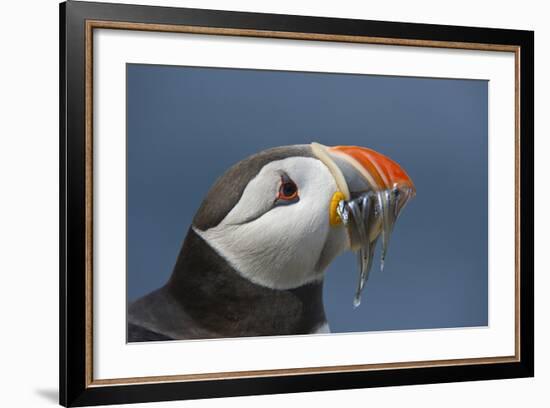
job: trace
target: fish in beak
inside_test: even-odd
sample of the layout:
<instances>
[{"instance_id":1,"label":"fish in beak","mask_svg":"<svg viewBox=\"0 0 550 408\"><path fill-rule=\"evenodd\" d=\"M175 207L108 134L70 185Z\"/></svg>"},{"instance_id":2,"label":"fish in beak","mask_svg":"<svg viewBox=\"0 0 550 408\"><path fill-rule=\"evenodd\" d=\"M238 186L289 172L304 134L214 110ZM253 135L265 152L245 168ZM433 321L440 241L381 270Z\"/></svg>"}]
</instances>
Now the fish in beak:
<instances>
[{"instance_id":1,"label":"fish in beak","mask_svg":"<svg viewBox=\"0 0 550 408\"><path fill-rule=\"evenodd\" d=\"M414 197L416 192L413 182L401 166L389 158L371 149L355 146L341 146L329 147L316 143L312 143L312 151L330 170L339 189L331 198L329 209L330 224L335 227L344 226L347 230L351 250L358 252L359 268L359 279L353 305L357 307L360 303L362 293L371 268L376 244L380 237L382 242L381 263L381 270L383 269L391 233L396 220L408 201Z\"/></svg>"}]
</instances>

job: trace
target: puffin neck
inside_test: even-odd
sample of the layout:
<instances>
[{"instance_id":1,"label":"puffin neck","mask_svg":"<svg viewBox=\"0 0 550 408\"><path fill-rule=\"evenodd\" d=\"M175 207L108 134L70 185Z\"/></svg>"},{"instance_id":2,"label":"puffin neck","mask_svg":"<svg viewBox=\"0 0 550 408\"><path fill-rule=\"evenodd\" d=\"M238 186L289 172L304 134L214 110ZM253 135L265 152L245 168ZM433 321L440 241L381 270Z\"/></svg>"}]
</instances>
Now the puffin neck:
<instances>
[{"instance_id":1,"label":"puffin neck","mask_svg":"<svg viewBox=\"0 0 550 408\"><path fill-rule=\"evenodd\" d=\"M166 287L173 297L193 320L207 330L216 333L221 337L306 334L311 333L326 321L322 300L323 282L317 282L287 290L276 290L255 284L243 277L230 266L227 261L203 240L200 236L190 229L183 244L171 277Z\"/></svg>"}]
</instances>

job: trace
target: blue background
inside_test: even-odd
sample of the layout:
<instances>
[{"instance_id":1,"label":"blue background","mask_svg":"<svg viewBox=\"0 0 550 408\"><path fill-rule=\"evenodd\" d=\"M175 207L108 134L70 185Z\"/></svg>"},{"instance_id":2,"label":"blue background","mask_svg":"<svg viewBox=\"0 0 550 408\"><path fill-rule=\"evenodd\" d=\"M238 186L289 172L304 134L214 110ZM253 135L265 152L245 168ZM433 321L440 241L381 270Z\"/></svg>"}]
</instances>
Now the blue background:
<instances>
[{"instance_id":1,"label":"blue background","mask_svg":"<svg viewBox=\"0 0 550 408\"><path fill-rule=\"evenodd\" d=\"M327 316L333 332L484 326L488 321L487 203L488 83L484 81L335 74L160 66L128 64L127 69L127 117L128 215L127 270L129 302L163 285L170 275L181 245L194 214L213 182L231 165L248 156L269 147L315 141L328 145L362 145L386 154L404 167L415 183L417 195L403 212L392 235L385 270L380 272L377 257L359 308L353 309L352 302L358 273L355 255L347 252L333 262L327 272L324 293Z\"/></svg>"}]
</instances>

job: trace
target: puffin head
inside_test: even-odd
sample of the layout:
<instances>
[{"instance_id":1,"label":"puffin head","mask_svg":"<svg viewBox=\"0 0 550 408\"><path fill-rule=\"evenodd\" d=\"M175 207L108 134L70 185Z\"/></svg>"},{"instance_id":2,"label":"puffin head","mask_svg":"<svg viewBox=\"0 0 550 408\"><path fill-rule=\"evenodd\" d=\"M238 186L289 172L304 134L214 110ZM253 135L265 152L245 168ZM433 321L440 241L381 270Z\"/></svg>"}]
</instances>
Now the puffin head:
<instances>
[{"instance_id":1,"label":"puffin head","mask_svg":"<svg viewBox=\"0 0 550 408\"><path fill-rule=\"evenodd\" d=\"M273 289L291 289L322 280L324 271L334 258L346 250L356 250L365 244L365 237L355 228L351 228L343 212L344 204L367 194L387 199L386 218L390 208L393 221L414 193L414 186L404 170L392 160L370 149L354 146L329 147L314 143L310 145L294 145L268 149L245 159L231 167L216 182L206 196L193 220L192 229L243 277L256 284ZM384 217L376 215L377 206L373 205L372 216L361 220L372 224L366 227L368 243L375 242L384 229ZM378 213L382 211L382 198L378 205Z\"/></svg>"}]
</instances>

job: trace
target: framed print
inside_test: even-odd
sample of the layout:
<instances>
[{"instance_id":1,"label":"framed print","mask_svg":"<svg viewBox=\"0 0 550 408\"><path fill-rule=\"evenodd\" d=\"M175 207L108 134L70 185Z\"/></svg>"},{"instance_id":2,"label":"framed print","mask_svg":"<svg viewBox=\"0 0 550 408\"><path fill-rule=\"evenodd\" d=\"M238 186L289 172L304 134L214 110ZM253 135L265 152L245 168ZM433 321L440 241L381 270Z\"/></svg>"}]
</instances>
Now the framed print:
<instances>
[{"instance_id":1,"label":"framed print","mask_svg":"<svg viewBox=\"0 0 550 408\"><path fill-rule=\"evenodd\" d=\"M60 181L61 185L60 302L60 404L78 406L521 377L534 376L533 269L533 32L523 31L67 1L60 6Z\"/></svg>"}]
</instances>

